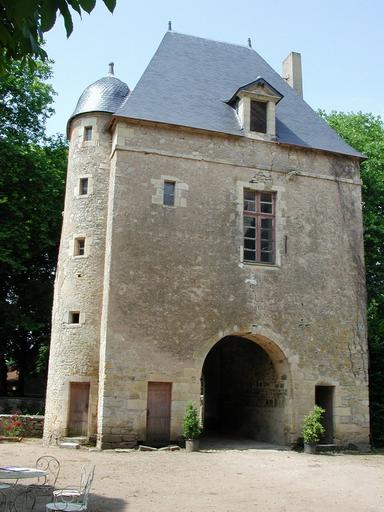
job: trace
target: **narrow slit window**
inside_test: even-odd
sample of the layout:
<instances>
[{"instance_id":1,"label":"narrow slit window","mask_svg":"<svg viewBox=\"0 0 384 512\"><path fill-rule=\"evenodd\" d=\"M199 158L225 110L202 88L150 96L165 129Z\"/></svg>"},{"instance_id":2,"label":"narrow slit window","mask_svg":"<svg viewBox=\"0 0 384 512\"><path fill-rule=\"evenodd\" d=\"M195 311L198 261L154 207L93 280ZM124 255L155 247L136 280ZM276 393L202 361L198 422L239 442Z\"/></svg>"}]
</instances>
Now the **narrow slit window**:
<instances>
[{"instance_id":1,"label":"narrow slit window","mask_svg":"<svg viewBox=\"0 0 384 512\"><path fill-rule=\"evenodd\" d=\"M92 135L93 127L91 126L85 126L84 129L84 141L88 141L92 140Z\"/></svg>"},{"instance_id":2,"label":"narrow slit window","mask_svg":"<svg viewBox=\"0 0 384 512\"><path fill-rule=\"evenodd\" d=\"M261 192L248 189L245 189L243 199L243 255L244 261L271 264L275 264L275 194L271 192Z\"/></svg>"},{"instance_id":3,"label":"narrow slit window","mask_svg":"<svg viewBox=\"0 0 384 512\"><path fill-rule=\"evenodd\" d=\"M85 254L85 238L83 237L79 237L75 239L74 248L74 255L77 256L84 256Z\"/></svg>"},{"instance_id":4,"label":"narrow slit window","mask_svg":"<svg viewBox=\"0 0 384 512\"><path fill-rule=\"evenodd\" d=\"M88 195L88 178L80 178L79 185L79 195Z\"/></svg>"},{"instance_id":5,"label":"narrow slit window","mask_svg":"<svg viewBox=\"0 0 384 512\"><path fill-rule=\"evenodd\" d=\"M267 133L267 103L259 101L251 100L250 125L250 130L256 132L263 133Z\"/></svg>"},{"instance_id":6,"label":"narrow slit window","mask_svg":"<svg viewBox=\"0 0 384 512\"><path fill-rule=\"evenodd\" d=\"M80 312L78 311L71 311L69 314L69 323L72 324L79 324L80 322Z\"/></svg>"},{"instance_id":7,"label":"narrow slit window","mask_svg":"<svg viewBox=\"0 0 384 512\"><path fill-rule=\"evenodd\" d=\"M175 204L175 185L176 185L174 181L166 181L165 180L164 185L163 204L167 206L174 206Z\"/></svg>"}]
</instances>

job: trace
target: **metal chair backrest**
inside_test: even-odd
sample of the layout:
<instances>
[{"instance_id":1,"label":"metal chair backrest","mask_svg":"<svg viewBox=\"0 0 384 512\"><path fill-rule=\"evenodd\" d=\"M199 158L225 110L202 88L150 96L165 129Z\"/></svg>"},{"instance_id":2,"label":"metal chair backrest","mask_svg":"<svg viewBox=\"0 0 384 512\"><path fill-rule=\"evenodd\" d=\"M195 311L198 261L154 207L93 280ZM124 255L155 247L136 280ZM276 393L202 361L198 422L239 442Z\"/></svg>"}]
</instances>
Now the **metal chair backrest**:
<instances>
[{"instance_id":1,"label":"metal chair backrest","mask_svg":"<svg viewBox=\"0 0 384 512\"><path fill-rule=\"evenodd\" d=\"M48 474L44 476L38 478L38 485L45 485L55 487L56 482L60 471L60 464L58 460L52 456L43 456L36 460L36 468L47 472Z\"/></svg>"},{"instance_id":2,"label":"metal chair backrest","mask_svg":"<svg viewBox=\"0 0 384 512\"><path fill-rule=\"evenodd\" d=\"M80 492L83 493L85 492L85 489L90 480L91 484L93 479L95 469L95 465L91 464L85 464L81 467L80 486Z\"/></svg>"},{"instance_id":3,"label":"metal chair backrest","mask_svg":"<svg viewBox=\"0 0 384 512\"><path fill-rule=\"evenodd\" d=\"M5 493L1 491L0 492L0 512L4 512L8 509L6 508L7 502L7 497Z\"/></svg>"},{"instance_id":4,"label":"metal chair backrest","mask_svg":"<svg viewBox=\"0 0 384 512\"><path fill-rule=\"evenodd\" d=\"M83 504L86 508L88 504L88 502L90 489L93 481L94 476L95 466L93 465L88 468L88 473L83 492Z\"/></svg>"},{"instance_id":5,"label":"metal chair backrest","mask_svg":"<svg viewBox=\"0 0 384 512\"><path fill-rule=\"evenodd\" d=\"M16 494L9 505L9 510L13 512L28 512L33 510L35 503L35 497L32 492L27 490L23 490Z\"/></svg>"},{"instance_id":6,"label":"metal chair backrest","mask_svg":"<svg viewBox=\"0 0 384 512\"><path fill-rule=\"evenodd\" d=\"M81 469L81 482L80 493L76 494L70 489L64 489L57 491L54 495L54 503L59 507L58 510L65 510L70 511L79 510L79 505L82 510L87 510L90 489L93 481L95 466L93 465L83 465ZM47 507L51 510L55 510L48 505Z\"/></svg>"}]
</instances>

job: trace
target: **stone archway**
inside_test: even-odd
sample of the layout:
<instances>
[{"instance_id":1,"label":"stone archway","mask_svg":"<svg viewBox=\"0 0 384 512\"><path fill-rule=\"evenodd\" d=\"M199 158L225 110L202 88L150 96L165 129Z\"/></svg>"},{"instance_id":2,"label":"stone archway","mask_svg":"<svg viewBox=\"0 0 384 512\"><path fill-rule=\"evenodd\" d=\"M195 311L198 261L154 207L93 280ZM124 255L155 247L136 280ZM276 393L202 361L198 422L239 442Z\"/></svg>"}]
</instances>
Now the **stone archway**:
<instances>
[{"instance_id":1,"label":"stone archway","mask_svg":"<svg viewBox=\"0 0 384 512\"><path fill-rule=\"evenodd\" d=\"M207 433L211 432L233 436L245 437L264 442L271 442L281 444L287 444L287 415L288 399L288 367L286 359L279 348L264 338L253 338L236 335L230 335L224 337L211 348L204 361L202 372L203 415L204 428Z\"/></svg>"}]
</instances>

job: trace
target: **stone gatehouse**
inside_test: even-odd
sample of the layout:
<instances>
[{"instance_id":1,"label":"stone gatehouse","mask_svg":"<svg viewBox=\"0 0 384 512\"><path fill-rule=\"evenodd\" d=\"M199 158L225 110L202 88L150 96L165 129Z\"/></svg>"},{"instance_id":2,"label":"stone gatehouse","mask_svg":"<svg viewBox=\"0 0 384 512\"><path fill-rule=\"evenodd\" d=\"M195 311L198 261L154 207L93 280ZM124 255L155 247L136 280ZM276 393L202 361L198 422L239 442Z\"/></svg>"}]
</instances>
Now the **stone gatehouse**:
<instances>
[{"instance_id":1,"label":"stone gatehouse","mask_svg":"<svg viewBox=\"0 0 384 512\"><path fill-rule=\"evenodd\" d=\"M302 417L317 403L326 407L327 442L344 443L369 443L369 434L365 292L359 164L363 156L345 143L302 99L300 54L293 53L285 60L282 78L252 48L208 40L168 31L133 92L111 72L85 89L67 126L70 146L64 219L55 289L45 428L45 435L96 437L99 447L128 447L140 441L157 445L178 439L187 401L200 402L205 430L289 445L300 436Z\"/></svg>"}]
</instances>

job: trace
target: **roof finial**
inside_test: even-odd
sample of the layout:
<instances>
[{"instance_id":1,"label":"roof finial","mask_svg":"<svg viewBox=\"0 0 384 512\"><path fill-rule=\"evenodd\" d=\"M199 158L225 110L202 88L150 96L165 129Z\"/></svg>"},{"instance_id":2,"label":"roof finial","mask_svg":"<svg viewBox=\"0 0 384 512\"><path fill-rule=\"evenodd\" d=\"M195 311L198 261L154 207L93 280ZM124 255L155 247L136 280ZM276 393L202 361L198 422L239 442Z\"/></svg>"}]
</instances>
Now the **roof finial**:
<instances>
[{"instance_id":1,"label":"roof finial","mask_svg":"<svg viewBox=\"0 0 384 512\"><path fill-rule=\"evenodd\" d=\"M172 31L172 21L168 21L168 30L171 31Z\"/></svg>"},{"instance_id":2,"label":"roof finial","mask_svg":"<svg viewBox=\"0 0 384 512\"><path fill-rule=\"evenodd\" d=\"M109 64L109 73L107 74L114 76L114 64L115 63L111 62Z\"/></svg>"},{"instance_id":3,"label":"roof finial","mask_svg":"<svg viewBox=\"0 0 384 512\"><path fill-rule=\"evenodd\" d=\"M251 48L252 48L252 44L251 39L252 38L248 37L248 47Z\"/></svg>"}]
</instances>

